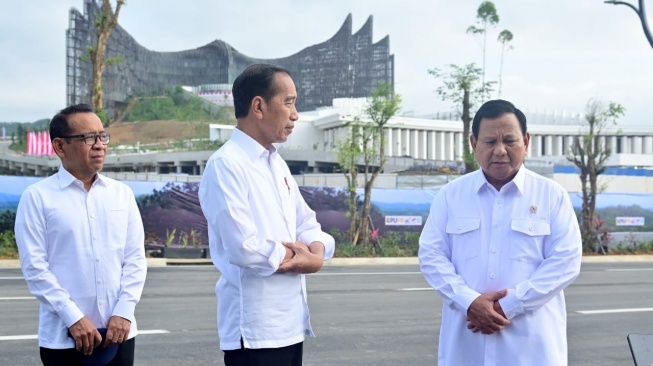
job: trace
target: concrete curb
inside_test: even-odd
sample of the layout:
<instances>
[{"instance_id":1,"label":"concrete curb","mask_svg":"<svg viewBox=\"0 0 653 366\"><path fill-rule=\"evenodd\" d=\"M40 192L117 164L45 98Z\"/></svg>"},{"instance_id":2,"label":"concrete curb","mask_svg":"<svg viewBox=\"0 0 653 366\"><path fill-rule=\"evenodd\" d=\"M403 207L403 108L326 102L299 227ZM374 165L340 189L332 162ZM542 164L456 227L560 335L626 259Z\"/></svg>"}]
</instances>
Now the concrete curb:
<instances>
[{"instance_id":1,"label":"concrete curb","mask_svg":"<svg viewBox=\"0 0 653 366\"><path fill-rule=\"evenodd\" d=\"M324 266L374 265L415 265L419 264L417 257L373 257L367 258L334 258L324 263ZM600 256L585 256L581 259L583 263L627 263L632 262L653 263L653 255L612 255ZM148 268L172 266L193 265L214 265L210 259L185 259L163 258L147 258L147 262ZM0 260L0 268L20 268L20 261L16 259L11 259L7 260Z\"/></svg>"}]
</instances>

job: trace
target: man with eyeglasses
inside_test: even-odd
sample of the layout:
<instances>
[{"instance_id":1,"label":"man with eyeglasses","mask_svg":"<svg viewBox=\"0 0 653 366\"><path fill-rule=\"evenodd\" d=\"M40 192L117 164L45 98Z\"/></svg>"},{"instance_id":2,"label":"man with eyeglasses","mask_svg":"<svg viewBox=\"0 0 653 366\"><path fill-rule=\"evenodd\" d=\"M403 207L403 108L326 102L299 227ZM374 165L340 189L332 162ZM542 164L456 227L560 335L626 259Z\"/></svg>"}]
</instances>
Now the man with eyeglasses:
<instances>
[{"instance_id":1,"label":"man with eyeglasses","mask_svg":"<svg viewBox=\"0 0 653 366\"><path fill-rule=\"evenodd\" d=\"M17 209L15 231L23 273L29 289L40 302L38 340L42 365L133 365L135 341L137 330L134 311L142 292L146 276L146 262L144 250L144 232L141 218L132 190L124 184L100 175L111 136L104 131L102 122L89 105L80 104L67 107L54 116L50 124L50 136L54 150L61 160L61 166L57 173L30 186L23 192Z\"/></svg>"}]
</instances>

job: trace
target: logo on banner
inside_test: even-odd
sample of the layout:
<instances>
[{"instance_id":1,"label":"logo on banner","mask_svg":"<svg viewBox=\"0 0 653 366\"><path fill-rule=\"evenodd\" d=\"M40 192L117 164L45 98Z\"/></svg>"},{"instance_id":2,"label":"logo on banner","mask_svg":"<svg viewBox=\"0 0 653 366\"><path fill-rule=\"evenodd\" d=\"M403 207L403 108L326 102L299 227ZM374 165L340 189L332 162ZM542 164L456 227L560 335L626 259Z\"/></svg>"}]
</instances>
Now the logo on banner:
<instances>
[{"instance_id":1,"label":"logo on banner","mask_svg":"<svg viewBox=\"0 0 653 366\"><path fill-rule=\"evenodd\" d=\"M385 225L390 226L422 226L422 216L385 216Z\"/></svg>"},{"instance_id":2,"label":"logo on banner","mask_svg":"<svg viewBox=\"0 0 653 366\"><path fill-rule=\"evenodd\" d=\"M645 224L645 218L643 217L616 217L616 226L644 226Z\"/></svg>"}]
</instances>

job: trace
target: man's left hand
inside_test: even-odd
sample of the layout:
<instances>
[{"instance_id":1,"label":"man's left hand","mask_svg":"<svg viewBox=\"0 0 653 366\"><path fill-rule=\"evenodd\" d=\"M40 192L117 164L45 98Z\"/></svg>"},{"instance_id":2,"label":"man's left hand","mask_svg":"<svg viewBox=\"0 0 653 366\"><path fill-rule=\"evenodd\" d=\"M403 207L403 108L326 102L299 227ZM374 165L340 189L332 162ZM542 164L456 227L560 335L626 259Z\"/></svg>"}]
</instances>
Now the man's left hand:
<instances>
[{"instance_id":1,"label":"man's left hand","mask_svg":"<svg viewBox=\"0 0 653 366\"><path fill-rule=\"evenodd\" d=\"M473 333L481 332L483 334L493 334L501 330L510 324L499 304L498 300L508 295L506 289L500 291L483 294L479 296L473 301L468 310L467 319L469 322L467 326Z\"/></svg>"},{"instance_id":2,"label":"man's left hand","mask_svg":"<svg viewBox=\"0 0 653 366\"><path fill-rule=\"evenodd\" d=\"M124 318L117 316L112 316L108 323L106 337L102 347L106 347L121 344L126 342L130 332L131 322Z\"/></svg>"},{"instance_id":3,"label":"man's left hand","mask_svg":"<svg viewBox=\"0 0 653 366\"><path fill-rule=\"evenodd\" d=\"M281 243L294 252L294 256L288 261L279 266L278 271L281 272L304 273L304 274L317 272L321 269L324 262L324 245L320 242L314 242L309 246L302 242L297 241L296 243L286 242Z\"/></svg>"}]
</instances>

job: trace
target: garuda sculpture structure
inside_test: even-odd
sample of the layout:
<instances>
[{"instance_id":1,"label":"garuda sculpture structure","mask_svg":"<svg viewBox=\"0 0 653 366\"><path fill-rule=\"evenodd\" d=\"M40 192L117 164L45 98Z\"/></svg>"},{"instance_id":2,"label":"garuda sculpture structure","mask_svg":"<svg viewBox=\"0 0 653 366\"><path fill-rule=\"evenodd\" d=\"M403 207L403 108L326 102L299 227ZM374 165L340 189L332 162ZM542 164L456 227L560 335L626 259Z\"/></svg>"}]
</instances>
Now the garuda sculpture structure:
<instances>
[{"instance_id":1,"label":"garuda sculpture structure","mask_svg":"<svg viewBox=\"0 0 653 366\"><path fill-rule=\"evenodd\" d=\"M122 108L130 96L151 94L177 85L192 86L211 84L231 84L237 75L250 64L262 62L273 64L286 68L292 73L299 95L297 106L299 111L312 110L322 106L331 106L333 98L351 98L368 96L380 82L394 85L394 56L389 51L389 35L373 44L373 19L371 15L360 30L352 35L352 17L350 13L341 27L333 37L322 43L310 46L290 56L276 59L262 59L244 55L225 42L218 40L198 48L176 52L157 52L144 48L126 31L119 24L112 33L107 48L107 57L120 56L121 61L108 66L104 74L103 83L105 107L109 115ZM84 56L95 38L94 14L100 12L95 0L86 0L84 14L71 8L69 28L67 32L67 104L90 102L92 76L91 64Z\"/></svg>"}]
</instances>

